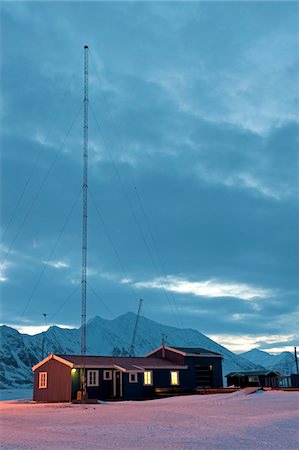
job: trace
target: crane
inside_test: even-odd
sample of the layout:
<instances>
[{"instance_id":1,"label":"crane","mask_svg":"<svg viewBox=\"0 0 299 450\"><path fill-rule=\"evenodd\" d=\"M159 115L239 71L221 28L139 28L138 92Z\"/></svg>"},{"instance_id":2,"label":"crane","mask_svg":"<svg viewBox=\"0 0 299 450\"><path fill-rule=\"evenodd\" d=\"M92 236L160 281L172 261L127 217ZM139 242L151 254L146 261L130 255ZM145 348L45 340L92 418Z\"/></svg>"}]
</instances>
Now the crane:
<instances>
[{"instance_id":1,"label":"crane","mask_svg":"<svg viewBox=\"0 0 299 450\"><path fill-rule=\"evenodd\" d=\"M137 314L136 319L134 330L131 344L129 356L134 356L134 348L135 340L137 332L138 323L140 315L141 308L143 300L144 299L140 299L139 301L139 305Z\"/></svg>"}]
</instances>

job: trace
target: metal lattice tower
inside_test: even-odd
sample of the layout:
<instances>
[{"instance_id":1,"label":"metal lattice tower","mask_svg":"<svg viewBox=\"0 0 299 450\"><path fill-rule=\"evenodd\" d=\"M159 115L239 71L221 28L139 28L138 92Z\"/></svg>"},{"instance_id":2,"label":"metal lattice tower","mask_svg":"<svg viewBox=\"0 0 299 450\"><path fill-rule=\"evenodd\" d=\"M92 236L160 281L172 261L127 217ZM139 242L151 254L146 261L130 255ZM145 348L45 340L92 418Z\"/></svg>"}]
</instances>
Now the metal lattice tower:
<instances>
[{"instance_id":1,"label":"metal lattice tower","mask_svg":"<svg viewBox=\"0 0 299 450\"><path fill-rule=\"evenodd\" d=\"M83 138L83 220L82 243L82 304L81 327L81 355L85 357L86 349L86 310L87 266L87 204L88 182L88 46L84 46L84 115Z\"/></svg>"}]
</instances>

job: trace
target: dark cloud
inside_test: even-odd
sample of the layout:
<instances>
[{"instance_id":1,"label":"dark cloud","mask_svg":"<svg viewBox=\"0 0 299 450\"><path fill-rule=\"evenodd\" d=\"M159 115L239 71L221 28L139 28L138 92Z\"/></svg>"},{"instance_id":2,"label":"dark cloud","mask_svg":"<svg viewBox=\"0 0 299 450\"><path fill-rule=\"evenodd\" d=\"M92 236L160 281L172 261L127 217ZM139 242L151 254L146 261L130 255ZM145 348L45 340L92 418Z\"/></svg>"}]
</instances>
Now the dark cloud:
<instances>
[{"instance_id":1,"label":"dark cloud","mask_svg":"<svg viewBox=\"0 0 299 450\"><path fill-rule=\"evenodd\" d=\"M196 3L171 5L155 3L57 3L7 3L2 6L2 66L1 93L4 104L2 143L2 231L6 229L22 190L26 187L22 200L3 241L3 323L41 324L43 320L42 313L47 312L53 323L79 325L80 315L80 281L81 253L81 200L78 196L82 180L82 49L87 42L90 47L90 105L89 122L90 140L89 253L89 280L88 315L117 315L137 308L139 296L144 298L144 315L174 325L183 324L209 334L288 335L296 332L292 317L296 313L298 290L298 108L298 47L293 44L299 28L295 18L298 4L212 4ZM216 280L219 285L247 286L250 291L261 290L268 295L247 300L228 295L199 296L184 292L175 294L147 287L134 287L136 283L165 278L165 274L192 283ZM35 164L35 169L29 183L27 178Z\"/></svg>"}]
</instances>

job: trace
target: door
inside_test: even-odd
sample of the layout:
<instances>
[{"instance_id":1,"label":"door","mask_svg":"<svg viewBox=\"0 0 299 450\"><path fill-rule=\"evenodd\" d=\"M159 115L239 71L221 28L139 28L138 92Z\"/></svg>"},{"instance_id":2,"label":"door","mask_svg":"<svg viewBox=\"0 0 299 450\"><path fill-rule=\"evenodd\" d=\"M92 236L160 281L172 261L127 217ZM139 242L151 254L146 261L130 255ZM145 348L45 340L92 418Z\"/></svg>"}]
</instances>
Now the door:
<instances>
[{"instance_id":1,"label":"door","mask_svg":"<svg viewBox=\"0 0 299 450\"><path fill-rule=\"evenodd\" d=\"M113 371L113 394L114 398L122 398L122 373L119 371Z\"/></svg>"},{"instance_id":2,"label":"door","mask_svg":"<svg viewBox=\"0 0 299 450\"><path fill-rule=\"evenodd\" d=\"M213 366L211 365L198 365L200 366L195 366L196 386L197 387L213 387Z\"/></svg>"}]
</instances>

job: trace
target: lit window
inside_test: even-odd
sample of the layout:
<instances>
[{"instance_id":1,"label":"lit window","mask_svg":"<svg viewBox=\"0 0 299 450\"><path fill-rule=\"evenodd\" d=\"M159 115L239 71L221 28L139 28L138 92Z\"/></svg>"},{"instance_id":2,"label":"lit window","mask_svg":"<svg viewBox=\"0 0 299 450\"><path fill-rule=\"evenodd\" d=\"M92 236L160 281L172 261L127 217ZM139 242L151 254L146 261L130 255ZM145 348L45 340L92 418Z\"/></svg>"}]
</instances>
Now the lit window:
<instances>
[{"instance_id":1,"label":"lit window","mask_svg":"<svg viewBox=\"0 0 299 450\"><path fill-rule=\"evenodd\" d=\"M171 385L179 385L179 372L177 371L171 371Z\"/></svg>"},{"instance_id":2,"label":"lit window","mask_svg":"<svg viewBox=\"0 0 299 450\"><path fill-rule=\"evenodd\" d=\"M152 371L145 371L144 374L144 385L152 385Z\"/></svg>"},{"instance_id":3,"label":"lit window","mask_svg":"<svg viewBox=\"0 0 299 450\"><path fill-rule=\"evenodd\" d=\"M103 375L103 379L106 380L112 380L112 371L110 370L104 370Z\"/></svg>"},{"instance_id":4,"label":"lit window","mask_svg":"<svg viewBox=\"0 0 299 450\"><path fill-rule=\"evenodd\" d=\"M259 377L257 376L249 376L248 378L248 382L259 382Z\"/></svg>"},{"instance_id":5,"label":"lit window","mask_svg":"<svg viewBox=\"0 0 299 450\"><path fill-rule=\"evenodd\" d=\"M42 388L47 388L47 372L39 372L39 386L40 390Z\"/></svg>"},{"instance_id":6,"label":"lit window","mask_svg":"<svg viewBox=\"0 0 299 450\"><path fill-rule=\"evenodd\" d=\"M138 381L138 376L136 372L133 372L129 373L129 382L132 383L137 383Z\"/></svg>"},{"instance_id":7,"label":"lit window","mask_svg":"<svg viewBox=\"0 0 299 450\"><path fill-rule=\"evenodd\" d=\"M97 370L87 370L87 386L91 387L94 386L99 386L99 371Z\"/></svg>"}]
</instances>

